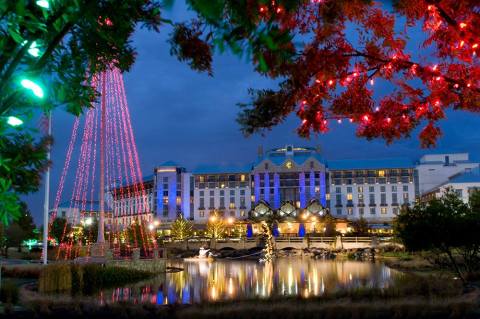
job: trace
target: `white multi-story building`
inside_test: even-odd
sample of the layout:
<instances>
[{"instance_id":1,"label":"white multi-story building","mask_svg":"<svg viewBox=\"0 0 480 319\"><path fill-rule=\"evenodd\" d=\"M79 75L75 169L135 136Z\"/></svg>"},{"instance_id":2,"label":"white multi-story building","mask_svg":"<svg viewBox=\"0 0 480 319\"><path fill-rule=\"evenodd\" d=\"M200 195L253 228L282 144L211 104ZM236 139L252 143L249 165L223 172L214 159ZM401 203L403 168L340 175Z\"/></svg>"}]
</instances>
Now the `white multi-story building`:
<instances>
[{"instance_id":1,"label":"white multi-story building","mask_svg":"<svg viewBox=\"0 0 480 319\"><path fill-rule=\"evenodd\" d=\"M313 200L317 201L334 216L354 220L364 217L371 224L377 223L382 224L392 221L403 205L411 205L426 194L436 193L450 185L466 200L470 191L477 185L476 179L467 182L466 176L474 176L480 164L469 160L469 153L430 154L422 156L416 164L413 160L401 158L335 160L327 161L321 156L317 148L287 146L264 151L260 150L255 164L239 168L223 168L215 165L197 169L191 172L173 162L166 162L154 169L154 174L143 179L142 185L127 185L113 189L106 197L108 207L112 207L113 224L128 225L133 221L140 218L150 222L156 219L166 226L181 214L186 218L201 224L206 223L212 214L216 213L226 218L247 219L251 210L261 201L268 204L272 209L278 209L284 202L290 202L300 212Z\"/></svg>"},{"instance_id":2,"label":"white multi-story building","mask_svg":"<svg viewBox=\"0 0 480 319\"><path fill-rule=\"evenodd\" d=\"M345 217L349 219L358 219L362 217L371 222L387 222L392 220L399 212L401 205L411 205L415 200L415 186L414 182L415 172L412 160L397 158L378 160L341 160L328 162L328 180L327 205L329 205L331 214L337 217Z\"/></svg>"},{"instance_id":3,"label":"white multi-story building","mask_svg":"<svg viewBox=\"0 0 480 319\"><path fill-rule=\"evenodd\" d=\"M49 211L50 215L50 218L56 217L66 219L68 223L74 226L82 224L89 224L98 219L99 213L99 201L84 201L74 200L72 201L67 201L60 203L57 209L52 209ZM112 211L107 204L105 211L105 224L109 227L113 221L113 216Z\"/></svg>"},{"instance_id":4,"label":"white multi-story building","mask_svg":"<svg viewBox=\"0 0 480 319\"><path fill-rule=\"evenodd\" d=\"M250 168L214 168L200 168L194 171L193 210L193 219L199 223L206 223L211 215L216 213L224 217L239 219L244 219L248 217L248 213L251 208L251 197Z\"/></svg>"},{"instance_id":5,"label":"white multi-story building","mask_svg":"<svg viewBox=\"0 0 480 319\"><path fill-rule=\"evenodd\" d=\"M479 163L471 161L468 153L446 153L442 154L430 154L422 156L416 165L416 169L418 173L418 188L417 196L421 196L448 181L451 176L467 171L479 166Z\"/></svg>"},{"instance_id":6,"label":"white multi-story building","mask_svg":"<svg viewBox=\"0 0 480 319\"><path fill-rule=\"evenodd\" d=\"M440 185L423 194L422 200L428 200L434 198L438 198L442 196L448 189L454 190L457 195L467 204L473 191L480 190L480 168L478 167L472 169L468 169L467 170L449 177L447 181Z\"/></svg>"}]
</instances>

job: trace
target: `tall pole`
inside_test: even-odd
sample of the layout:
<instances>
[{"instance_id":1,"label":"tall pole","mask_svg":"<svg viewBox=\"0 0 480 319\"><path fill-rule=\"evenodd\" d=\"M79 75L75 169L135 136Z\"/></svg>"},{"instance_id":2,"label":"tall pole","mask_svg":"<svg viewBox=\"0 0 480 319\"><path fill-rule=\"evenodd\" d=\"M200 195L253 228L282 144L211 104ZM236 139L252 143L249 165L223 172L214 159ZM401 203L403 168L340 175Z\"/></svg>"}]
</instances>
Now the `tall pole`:
<instances>
[{"instance_id":1,"label":"tall pole","mask_svg":"<svg viewBox=\"0 0 480 319\"><path fill-rule=\"evenodd\" d=\"M101 85L102 89L101 104L101 111L100 134L100 175L99 198L99 213L98 230L97 243L101 244L105 243L104 232L104 209L105 205L104 201L105 189L105 143L106 136L105 132L106 110L106 71L103 71L101 77Z\"/></svg>"},{"instance_id":2,"label":"tall pole","mask_svg":"<svg viewBox=\"0 0 480 319\"><path fill-rule=\"evenodd\" d=\"M45 176L45 190L44 205L43 228L43 263L45 266L48 262L48 244L49 212L49 208L50 186L50 165L47 169ZM52 134L52 114L49 110L48 117L48 135L51 136ZM50 161L51 157L51 150L49 144L47 155L47 160Z\"/></svg>"}]
</instances>

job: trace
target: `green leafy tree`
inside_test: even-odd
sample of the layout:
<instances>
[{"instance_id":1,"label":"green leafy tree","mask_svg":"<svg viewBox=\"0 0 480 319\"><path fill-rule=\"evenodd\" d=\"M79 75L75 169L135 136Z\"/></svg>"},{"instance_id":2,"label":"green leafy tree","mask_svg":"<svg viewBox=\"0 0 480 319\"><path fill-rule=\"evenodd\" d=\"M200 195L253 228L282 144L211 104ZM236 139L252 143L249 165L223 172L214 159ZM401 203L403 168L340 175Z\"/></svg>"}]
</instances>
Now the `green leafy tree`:
<instances>
[{"instance_id":1,"label":"green leafy tree","mask_svg":"<svg viewBox=\"0 0 480 319\"><path fill-rule=\"evenodd\" d=\"M18 219L14 222L8 225L5 231L5 239L6 253L8 256L8 247L18 247L18 251L21 251L21 247L24 240L31 239L35 237L35 231L36 227L27 205L23 202L20 202L20 215Z\"/></svg>"},{"instance_id":2,"label":"green leafy tree","mask_svg":"<svg viewBox=\"0 0 480 319\"><path fill-rule=\"evenodd\" d=\"M6 230L6 245L5 249L6 253L6 257L8 257L8 249L11 247L17 247L19 252L21 251L21 247L22 243L27 237L24 230L16 223L11 223Z\"/></svg>"},{"instance_id":3,"label":"green leafy tree","mask_svg":"<svg viewBox=\"0 0 480 319\"><path fill-rule=\"evenodd\" d=\"M478 229L480 229L480 212L462 201L452 189L448 189L441 198L432 200L427 203L420 203L411 208L405 206L394 222L394 233L410 251L428 251L432 254L430 260L438 265L450 268L465 282L467 274L480 270L480 239L478 235Z\"/></svg>"},{"instance_id":4,"label":"green leafy tree","mask_svg":"<svg viewBox=\"0 0 480 319\"><path fill-rule=\"evenodd\" d=\"M176 239L183 240L193 235L193 224L189 221L184 218L183 215L179 215L176 220L172 223L171 229L171 233L172 237Z\"/></svg>"},{"instance_id":5,"label":"green leafy tree","mask_svg":"<svg viewBox=\"0 0 480 319\"><path fill-rule=\"evenodd\" d=\"M134 61L136 52L129 39L138 25L157 30L161 21L159 1L133 0L118 1L114 0L44 1L18 0L17 1L0 1L0 182L0 209L2 222L6 223L19 217L20 206L15 204L18 193L26 193L38 190L41 175L47 166L46 152L51 140L44 138L38 140L33 137L34 133L25 126L11 127L6 123L7 116L15 116L25 120L32 118L33 114L42 112L46 113L59 106L63 106L70 113L78 115L99 96L92 84L92 77L99 72L113 66L125 71L129 69Z\"/></svg>"}]
</instances>

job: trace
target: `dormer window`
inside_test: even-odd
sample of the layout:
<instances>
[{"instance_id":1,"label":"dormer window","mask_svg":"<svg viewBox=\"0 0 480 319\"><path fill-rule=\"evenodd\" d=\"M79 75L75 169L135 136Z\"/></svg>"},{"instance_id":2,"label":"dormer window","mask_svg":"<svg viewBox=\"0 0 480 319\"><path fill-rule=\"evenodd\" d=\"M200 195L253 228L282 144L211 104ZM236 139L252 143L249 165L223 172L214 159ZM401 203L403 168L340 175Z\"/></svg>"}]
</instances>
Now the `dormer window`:
<instances>
[{"instance_id":1,"label":"dormer window","mask_svg":"<svg viewBox=\"0 0 480 319\"><path fill-rule=\"evenodd\" d=\"M313 169L314 167L314 162L312 161L310 161L310 168Z\"/></svg>"},{"instance_id":2,"label":"dormer window","mask_svg":"<svg viewBox=\"0 0 480 319\"><path fill-rule=\"evenodd\" d=\"M264 166L265 170L268 170L269 168L269 167L268 163L265 163Z\"/></svg>"}]
</instances>

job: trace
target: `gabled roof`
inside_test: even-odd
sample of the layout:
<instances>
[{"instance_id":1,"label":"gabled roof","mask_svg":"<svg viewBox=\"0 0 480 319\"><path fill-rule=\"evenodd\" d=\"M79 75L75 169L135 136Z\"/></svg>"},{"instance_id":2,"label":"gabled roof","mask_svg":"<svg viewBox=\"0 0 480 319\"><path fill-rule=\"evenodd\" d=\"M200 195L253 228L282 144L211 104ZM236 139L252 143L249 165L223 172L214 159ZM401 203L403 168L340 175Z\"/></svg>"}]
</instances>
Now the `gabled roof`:
<instances>
[{"instance_id":1,"label":"gabled roof","mask_svg":"<svg viewBox=\"0 0 480 319\"><path fill-rule=\"evenodd\" d=\"M445 184L456 183L480 183L480 168L478 167L468 171L466 171L455 175L449 178L449 181Z\"/></svg>"},{"instance_id":2,"label":"gabled roof","mask_svg":"<svg viewBox=\"0 0 480 319\"><path fill-rule=\"evenodd\" d=\"M159 165L159 167L166 166L170 166L179 167L179 164L175 162L170 160L170 161L163 162L163 163Z\"/></svg>"},{"instance_id":3,"label":"gabled roof","mask_svg":"<svg viewBox=\"0 0 480 319\"><path fill-rule=\"evenodd\" d=\"M358 160L354 159L344 160L333 160L327 162L327 167L331 170L343 170L366 169L379 169L384 168L389 169L398 168L413 168L414 166L413 161L407 158L385 158L383 159L368 159Z\"/></svg>"}]
</instances>

